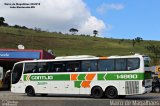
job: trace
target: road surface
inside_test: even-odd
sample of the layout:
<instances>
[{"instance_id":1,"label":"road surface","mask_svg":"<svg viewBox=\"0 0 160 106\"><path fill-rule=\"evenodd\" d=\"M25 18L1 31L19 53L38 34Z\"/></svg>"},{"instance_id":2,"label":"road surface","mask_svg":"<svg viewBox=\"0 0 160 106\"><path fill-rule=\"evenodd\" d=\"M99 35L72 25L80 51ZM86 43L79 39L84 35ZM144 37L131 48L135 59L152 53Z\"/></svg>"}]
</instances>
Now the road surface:
<instances>
[{"instance_id":1,"label":"road surface","mask_svg":"<svg viewBox=\"0 0 160 106\"><path fill-rule=\"evenodd\" d=\"M9 91L0 91L0 106L160 106L160 94L156 93L151 93L142 95L126 96L126 98L122 99L108 99L104 98L100 99L95 99L90 97L86 95L81 96L77 95L49 95L44 97L39 95L38 95L34 97L29 97L25 94L16 94L12 93Z\"/></svg>"}]
</instances>

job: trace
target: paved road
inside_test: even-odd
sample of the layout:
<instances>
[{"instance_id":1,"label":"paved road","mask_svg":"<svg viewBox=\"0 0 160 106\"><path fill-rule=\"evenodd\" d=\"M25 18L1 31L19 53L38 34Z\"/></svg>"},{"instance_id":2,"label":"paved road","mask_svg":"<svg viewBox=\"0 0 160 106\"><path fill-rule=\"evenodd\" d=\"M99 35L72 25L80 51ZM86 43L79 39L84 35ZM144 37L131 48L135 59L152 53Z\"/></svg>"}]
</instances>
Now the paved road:
<instances>
[{"instance_id":1,"label":"paved road","mask_svg":"<svg viewBox=\"0 0 160 106\"><path fill-rule=\"evenodd\" d=\"M151 93L142 95L128 96L124 99L105 99L107 98L99 99L95 99L85 95L81 96L75 95L49 95L45 97L39 96L40 95L33 97L29 97L24 94L16 94L12 93L9 91L0 91L0 106L37 106L132 106L130 105L137 106L160 106L160 94L156 93Z\"/></svg>"}]
</instances>

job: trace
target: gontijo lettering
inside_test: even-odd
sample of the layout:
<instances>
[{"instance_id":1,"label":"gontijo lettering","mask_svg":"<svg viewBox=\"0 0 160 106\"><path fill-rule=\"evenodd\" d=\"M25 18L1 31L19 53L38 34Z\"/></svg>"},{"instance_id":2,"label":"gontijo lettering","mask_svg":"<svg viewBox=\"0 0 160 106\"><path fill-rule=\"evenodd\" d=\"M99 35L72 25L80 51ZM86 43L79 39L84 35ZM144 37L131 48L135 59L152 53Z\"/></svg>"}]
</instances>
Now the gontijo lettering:
<instances>
[{"instance_id":1,"label":"gontijo lettering","mask_svg":"<svg viewBox=\"0 0 160 106\"><path fill-rule=\"evenodd\" d=\"M31 76L31 80L53 80L53 76Z\"/></svg>"}]
</instances>

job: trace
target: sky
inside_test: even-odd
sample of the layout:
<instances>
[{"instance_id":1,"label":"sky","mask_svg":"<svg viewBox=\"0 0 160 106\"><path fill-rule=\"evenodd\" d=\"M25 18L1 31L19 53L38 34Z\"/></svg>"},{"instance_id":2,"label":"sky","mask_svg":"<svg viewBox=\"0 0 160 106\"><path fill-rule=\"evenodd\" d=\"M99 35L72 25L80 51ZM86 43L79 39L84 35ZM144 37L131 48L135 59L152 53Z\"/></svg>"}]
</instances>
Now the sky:
<instances>
[{"instance_id":1,"label":"sky","mask_svg":"<svg viewBox=\"0 0 160 106\"><path fill-rule=\"evenodd\" d=\"M0 17L5 17L5 22L10 25L14 25L16 24L29 27L30 28L36 28L34 27L40 28L44 30L55 32L70 33L68 29L73 28L79 29L78 34L88 34L93 35L93 30L98 30L99 34L97 35L100 37L114 38L123 39L133 39L136 37L140 37L146 40L160 40L160 29L159 31L160 25L160 0L0 0ZM34 8L12 8L8 5L4 5L4 3L41 3Z\"/></svg>"},{"instance_id":2,"label":"sky","mask_svg":"<svg viewBox=\"0 0 160 106\"><path fill-rule=\"evenodd\" d=\"M106 37L121 38L127 38L132 39L138 36L141 37L146 40L160 40L160 0L85 0L85 1L89 7L90 10L92 15L93 15L104 22L106 26L107 24L111 27L108 30L103 33Z\"/></svg>"}]
</instances>

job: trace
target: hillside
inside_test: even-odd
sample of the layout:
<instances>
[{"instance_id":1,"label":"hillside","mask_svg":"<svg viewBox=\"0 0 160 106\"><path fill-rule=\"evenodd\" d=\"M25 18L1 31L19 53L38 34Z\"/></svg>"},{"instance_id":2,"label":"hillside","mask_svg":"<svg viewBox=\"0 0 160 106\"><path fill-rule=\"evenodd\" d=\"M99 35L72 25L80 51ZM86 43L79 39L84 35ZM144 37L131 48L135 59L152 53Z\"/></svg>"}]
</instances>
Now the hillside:
<instances>
[{"instance_id":1,"label":"hillside","mask_svg":"<svg viewBox=\"0 0 160 106\"><path fill-rule=\"evenodd\" d=\"M145 46L149 45L149 43L153 44L160 45L160 41L143 41L139 43L136 43L135 47L133 47L132 42L132 40L124 40L123 42L119 43L120 39L103 38L95 37L70 35L66 34L67 35L57 33L53 33L42 31L37 31L25 29L21 29L9 27L0 27L0 48L17 48L18 43L19 44L23 44L24 45L26 49L42 49L46 50L51 49L55 52L57 56L68 55L96 55L100 56L121 55L127 55L131 53L129 52L132 52L144 54L150 54L145 48Z\"/></svg>"}]
</instances>

